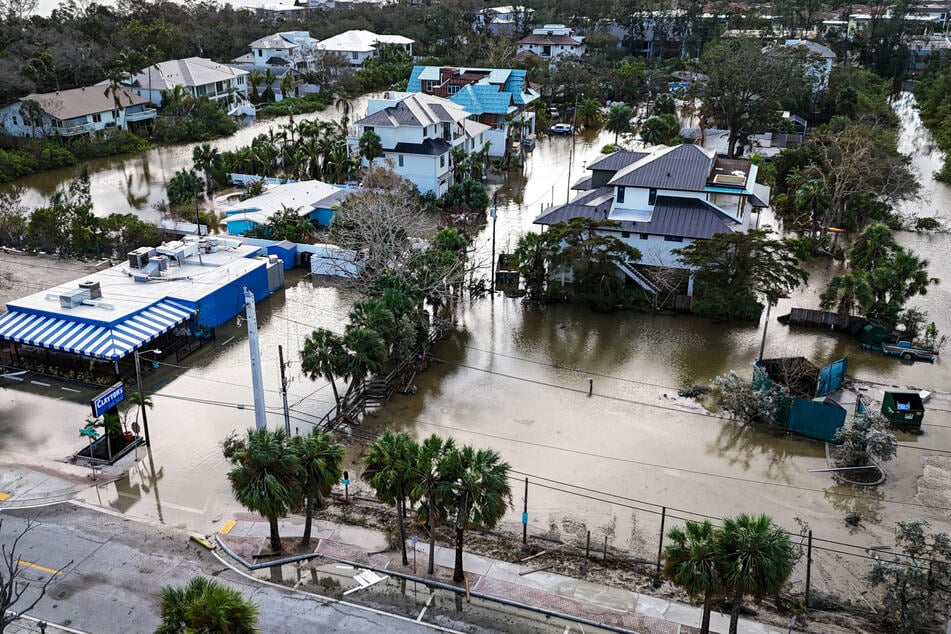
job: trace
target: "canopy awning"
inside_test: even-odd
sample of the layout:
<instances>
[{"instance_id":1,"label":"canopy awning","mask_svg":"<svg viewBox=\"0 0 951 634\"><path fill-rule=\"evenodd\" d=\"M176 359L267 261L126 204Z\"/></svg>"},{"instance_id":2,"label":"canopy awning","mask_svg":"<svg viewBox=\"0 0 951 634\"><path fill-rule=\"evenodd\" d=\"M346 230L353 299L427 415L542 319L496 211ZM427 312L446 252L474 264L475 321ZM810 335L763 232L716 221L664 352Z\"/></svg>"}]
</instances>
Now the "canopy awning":
<instances>
[{"instance_id":1,"label":"canopy awning","mask_svg":"<svg viewBox=\"0 0 951 634\"><path fill-rule=\"evenodd\" d=\"M196 315L197 310L170 300L162 300L112 326L103 326L56 317L12 310L0 316L0 340L4 340L112 361L118 360Z\"/></svg>"}]
</instances>

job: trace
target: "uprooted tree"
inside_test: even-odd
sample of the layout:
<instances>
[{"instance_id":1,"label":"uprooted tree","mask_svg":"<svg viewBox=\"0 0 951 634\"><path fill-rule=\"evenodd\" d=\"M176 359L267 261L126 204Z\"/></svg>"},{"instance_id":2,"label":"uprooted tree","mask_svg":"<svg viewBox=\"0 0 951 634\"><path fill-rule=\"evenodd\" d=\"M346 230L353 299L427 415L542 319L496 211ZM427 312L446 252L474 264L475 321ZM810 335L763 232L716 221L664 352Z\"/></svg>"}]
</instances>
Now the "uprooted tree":
<instances>
[{"instance_id":1,"label":"uprooted tree","mask_svg":"<svg viewBox=\"0 0 951 634\"><path fill-rule=\"evenodd\" d=\"M0 565L0 632L19 618L34 608L44 596L50 583L66 568L74 562L71 561L58 570L51 572L48 578L38 581L27 581L22 578L22 574L25 569L19 557L19 547L21 539L37 525L32 519L26 521L25 527L14 536L11 541L3 534L3 518L0 516L0 554L2 558Z\"/></svg>"}]
</instances>

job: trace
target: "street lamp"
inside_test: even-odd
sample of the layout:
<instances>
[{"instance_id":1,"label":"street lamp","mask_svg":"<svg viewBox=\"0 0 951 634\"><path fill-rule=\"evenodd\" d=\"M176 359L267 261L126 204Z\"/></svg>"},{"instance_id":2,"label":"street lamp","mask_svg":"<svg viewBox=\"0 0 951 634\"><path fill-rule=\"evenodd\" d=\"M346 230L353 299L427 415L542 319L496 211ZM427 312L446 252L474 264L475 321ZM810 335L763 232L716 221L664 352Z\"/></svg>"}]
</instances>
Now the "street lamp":
<instances>
[{"instance_id":1,"label":"street lamp","mask_svg":"<svg viewBox=\"0 0 951 634\"><path fill-rule=\"evenodd\" d=\"M140 407L142 415L144 436L146 446L150 448L150 439L147 418L147 408L145 402L145 397L142 389L141 378L140 355L143 353L152 353L159 355L163 352L159 349L141 350L137 350L133 351L135 366L137 386L140 402Z\"/></svg>"}]
</instances>

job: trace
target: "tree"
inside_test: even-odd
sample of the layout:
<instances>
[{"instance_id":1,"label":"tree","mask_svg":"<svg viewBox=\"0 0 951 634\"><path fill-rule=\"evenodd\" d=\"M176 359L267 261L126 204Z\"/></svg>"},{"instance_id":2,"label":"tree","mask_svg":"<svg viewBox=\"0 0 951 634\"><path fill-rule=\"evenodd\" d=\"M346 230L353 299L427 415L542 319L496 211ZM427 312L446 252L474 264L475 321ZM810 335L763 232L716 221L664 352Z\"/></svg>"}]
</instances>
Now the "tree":
<instances>
[{"instance_id":1,"label":"tree","mask_svg":"<svg viewBox=\"0 0 951 634\"><path fill-rule=\"evenodd\" d=\"M280 90L282 99L287 99L293 89L294 78L291 71L289 69L280 80Z\"/></svg>"},{"instance_id":2,"label":"tree","mask_svg":"<svg viewBox=\"0 0 951 634\"><path fill-rule=\"evenodd\" d=\"M3 517L0 515L0 536L4 537L0 542L0 598L0 632L4 631L6 627L34 608L45 595L48 586L60 573L74 562L69 562L58 570L50 572L49 577L44 580L30 581L22 579L24 568L19 557L19 541L37 525L33 520L27 520L23 529L11 539L3 534ZM28 591L39 591L32 599L24 598Z\"/></svg>"},{"instance_id":3,"label":"tree","mask_svg":"<svg viewBox=\"0 0 951 634\"><path fill-rule=\"evenodd\" d=\"M603 119L601 105L597 99L593 98L584 98L578 103L576 115L578 123L587 128L599 128Z\"/></svg>"},{"instance_id":4,"label":"tree","mask_svg":"<svg viewBox=\"0 0 951 634\"><path fill-rule=\"evenodd\" d=\"M221 158L218 149L213 147L207 143L194 146L192 155L195 168L203 172L205 180L206 193L211 194L213 190L213 185L212 172L215 167L220 164Z\"/></svg>"},{"instance_id":5,"label":"tree","mask_svg":"<svg viewBox=\"0 0 951 634\"><path fill-rule=\"evenodd\" d=\"M722 581L726 596L730 597L732 606L729 633L736 634L744 596L751 596L758 601L765 597L777 595L793 571L797 556L787 533L773 523L772 519L765 515L753 516L742 514L734 518L725 518L718 541L721 558Z\"/></svg>"},{"instance_id":6,"label":"tree","mask_svg":"<svg viewBox=\"0 0 951 634\"><path fill-rule=\"evenodd\" d=\"M287 240L297 243L306 243L313 242L313 237L316 233L314 225L306 216L301 216L299 210L289 208L283 204L281 210L275 213L263 224L254 226L245 233L248 237L275 240Z\"/></svg>"},{"instance_id":7,"label":"tree","mask_svg":"<svg viewBox=\"0 0 951 634\"><path fill-rule=\"evenodd\" d=\"M456 451L455 443L452 438L444 440L434 434L421 442L413 470L414 483L410 498L419 502L418 517L427 524L429 532L429 553L428 574L434 574L436 528L446 515L446 505L451 500L452 482L448 470L449 457Z\"/></svg>"},{"instance_id":8,"label":"tree","mask_svg":"<svg viewBox=\"0 0 951 634\"><path fill-rule=\"evenodd\" d=\"M840 445L834 450L838 465L846 467L862 466L869 465L872 458L886 463L897 455L898 444L895 435L887 430L888 422L879 412L868 411L853 418L850 423L837 430L833 440Z\"/></svg>"},{"instance_id":9,"label":"tree","mask_svg":"<svg viewBox=\"0 0 951 634\"><path fill-rule=\"evenodd\" d=\"M695 271L697 295L694 310L700 314L728 319L757 317L762 308L758 300L774 303L794 289L808 280L808 273L799 266L799 259L789 241L774 239L772 229L767 226L746 232L731 232L715 234L712 239L695 241L685 247L673 251L684 265Z\"/></svg>"},{"instance_id":10,"label":"tree","mask_svg":"<svg viewBox=\"0 0 951 634\"><path fill-rule=\"evenodd\" d=\"M664 552L664 575L673 583L681 587L693 598L701 597L703 601L702 616L700 630L701 634L708 634L710 626L710 617L713 599L722 594L718 532L709 520L698 522L687 520L683 529L674 526L667 534L668 542Z\"/></svg>"},{"instance_id":11,"label":"tree","mask_svg":"<svg viewBox=\"0 0 951 634\"><path fill-rule=\"evenodd\" d=\"M630 120L633 115L633 110L626 104L622 103L612 104L609 110L605 124L605 128L609 131L614 133L614 143L618 144L618 138L620 134L625 134L631 131L631 127Z\"/></svg>"},{"instance_id":12,"label":"tree","mask_svg":"<svg viewBox=\"0 0 951 634\"><path fill-rule=\"evenodd\" d=\"M252 634L258 632L257 623L259 611L258 606L246 598L238 591L228 587L216 580L203 577L194 577L183 587L166 586L162 589L160 603L162 622L155 634L186 634L203 632L207 633L216 632L234 634Z\"/></svg>"},{"instance_id":13,"label":"tree","mask_svg":"<svg viewBox=\"0 0 951 634\"><path fill-rule=\"evenodd\" d=\"M444 201L446 206L460 205L466 207L470 210L476 212L484 212L487 208L489 204L489 199L488 194L481 182L473 178L465 177L461 181L454 184L447 191Z\"/></svg>"},{"instance_id":14,"label":"tree","mask_svg":"<svg viewBox=\"0 0 951 634\"><path fill-rule=\"evenodd\" d=\"M120 110L125 109L122 101L123 95L131 105L132 99L131 94L127 93L122 85L125 76L122 70L117 68L107 72L106 79L108 83L103 93L104 96L112 98L115 109Z\"/></svg>"},{"instance_id":15,"label":"tree","mask_svg":"<svg viewBox=\"0 0 951 634\"><path fill-rule=\"evenodd\" d=\"M640 136L645 143L651 145L657 145L659 144L670 145L676 144L682 138L680 135L680 124L676 116L671 114L662 114L648 118L641 127Z\"/></svg>"},{"instance_id":16,"label":"tree","mask_svg":"<svg viewBox=\"0 0 951 634\"><path fill-rule=\"evenodd\" d=\"M336 383L336 378L345 376L344 366L346 354L342 340L334 332L321 328L314 331L305 338L304 345L300 353L302 370L311 380L315 380L318 376L323 378L331 384L338 411L341 404L341 400Z\"/></svg>"},{"instance_id":17,"label":"tree","mask_svg":"<svg viewBox=\"0 0 951 634\"><path fill-rule=\"evenodd\" d=\"M305 500L305 524L300 546L307 548L310 544L313 512L321 497L333 487L341 478L341 467L344 457L344 450L342 445L333 442L333 436L327 431L318 427L306 434L293 436L289 442L289 450L295 454L300 464L301 472L300 488Z\"/></svg>"},{"instance_id":18,"label":"tree","mask_svg":"<svg viewBox=\"0 0 951 634\"><path fill-rule=\"evenodd\" d=\"M284 429L271 430L265 429L248 429L245 439L232 434L223 441L223 455L234 466L227 474L237 501L245 507L264 516L269 521L271 550L275 552L282 550L278 521L298 505L303 496L301 486L301 464L297 454L288 450L288 440Z\"/></svg>"},{"instance_id":19,"label":"tree","mask_svg":"<svg viewBox=\"0 0 951 634\"><path fill-rule=\"evenodd\" d=\"M947 606L951 600L951 536L944 532L932 533L927 532L928 523L923 520L899 521L896 527L896 546L901 549L901 554L895 554L888 560L875 560L865 577L871 586L884 588L882 620L888 631L903 634L941 629L947 617Z\"/></svg>"},{"instance_id":20,"label":"tree","mask_svg":"<svg viewBox=\"0 0 951 634\"><path fill-rule=\"evenodd\" d=\"M820 308L837 312L843 323L847 323L848 318L853 314L858 306L867 305L871 302L871 290L864 275L857 272L833 277L828 284L826 288L820 295Z\"/></svg>"},{"instance_id":21,"label":"tree","mask_svg":"<svg viewBox=\"0 0 951 634\"><path fill-rule=\"evenodd\" d=\"M178 170L169 181L167 187L167 192L170 203L174 205L183 205L191 202L197 198L202 197L204 189L204 184L201 178L191 170Z\"/></svg>"},{"instance_id":22,"label":"tree","mask_svg":"<svg viewBox=\"0 0 951 634\"><path fill-rule=\"evenodd\" d=\"M752 382L741 378L733 370L727 374L716 377L713 382L718 389L717 399L718 403L723 410L730 413L731 417L749 423L759 424L776 425L780 422L780 414L788 399L788 392L786 388L780 385L772 385L768 387L756 387Z\"/></svg>"},{"instance_id":23,"label":"tree","mask_svg":"<svg viewBox=\"0 0 951 634\"><path fill-rule=\"evenodd\" d=\"M528 295L533 299L539 299L544 293L545 281L547 274L547 266L557 251L557 245L547 238L547 234L532 233L526 234L520 238L513 253L516 269L525 278Z\"/></svg>"},{"instance_id":24,"label":"tree","mask_svg":"<svg viewBox=\"0 0 951 634\"><path fill-rule=\"evenodd\" d=\"M709 76L701 115L720 124L729 130L728 143L728 156L736 157L739 142L753 133L762 131L776 112L809 94L801 54L790 47L764 48L759 40L736 38L720 39L707 47L701 59L701 71Z\"/></svg>"},{"instance_id":25,"label":"tree","mask_svg":"<svg viewBox=\"0 0 951 634\"><path fill-rule=\"evenodd\" d=\"M416 465L419 447L408 433L404 432L397 433L387 430L378 438L368 445L364 461L364 470L361 478L373 488L377 497L381 502L395 506L400 540L403 566L408 565L404 519L406 511L406 502L410 497L414 484L413 470Z\"/></svg>"},{"instance_id":26,"label":"tree","mask_svg":"<svg viewBox=\"0 0 951 634\"><path fill-rule=\"evenodd\" d=\"M375 159L384 155L384 153L380 137L372 130L367 130L361 136L359 140L359 147L360 155L365 158L371 165Z\"/></svg>"},{"instance_id":27,"label":"tree","mask_svg":"<svg viewBox=\"0 0 951 634\"><path fill-rule=\"evenodd\" d=\"M247 81L250 86L250 99L254 102L260 101L260 95L258 91L258 86L265 80L261 72L253 69L248 75Z\"/></svg>"},{"instance_id":28,"label":"tree","mask_svg":"<svg viewBox=\"0 0 951 634\"><path fill-rule=\"evenodd\" d=\"M449 512L453 514L455 533L455 560L453 582L460 583L465 581L463 566L464 532L474 526L492 529L497 525L511 504L511 489L509 483L510 465L493 449L475 449L467 445L449 454L447 462L447 471L452 483L447 502Z\"/></svg>"}]
</instances>

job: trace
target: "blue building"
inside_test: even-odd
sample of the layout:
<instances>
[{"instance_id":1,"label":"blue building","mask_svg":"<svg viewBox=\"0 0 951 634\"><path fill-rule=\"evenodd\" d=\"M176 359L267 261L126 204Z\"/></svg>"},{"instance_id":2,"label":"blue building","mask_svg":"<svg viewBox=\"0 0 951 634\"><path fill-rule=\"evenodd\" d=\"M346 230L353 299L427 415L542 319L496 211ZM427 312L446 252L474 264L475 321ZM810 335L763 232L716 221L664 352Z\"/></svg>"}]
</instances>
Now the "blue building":
<instances>
[{"instance_id":1,"label":"blue building","mask_svg":"<svg viewBox=\"0 0 951 634\"><path fill-rule=\"evenodd\" d=\"M285 209L294 211L314 224L320 226L329 226L333 213L333 207L350 193L350 189L312 180L269 186L267 191L257 196L230 205L221 210L225 216L228 233L232 235L242 235L256 227L266 225L274 215Z\"/></svg>"},{"instance_id":2,"label":"blue building","mask_svg":"<svg viewBox=\"0 0 951 634\"><path fill-rule=\"evenodd\" d=\"M80 368L95 375L121 374L120 363L127 371L131 366L133 352L145 347L161 349L163 356L196 348L202 341L213 337L215 328L245 311L244 288L250 290L258 301L284 286L284 269L278 256L267 255L261 247L248 245L236 239L186 237L183 241L170 242L154 248L142 247L128 254L128 260L122 264L8 303L6 313L0 315L0 342L6 342L6 351L15 367L21 359L38 360L48 366Z\"/></svg>"}]
</instances>

